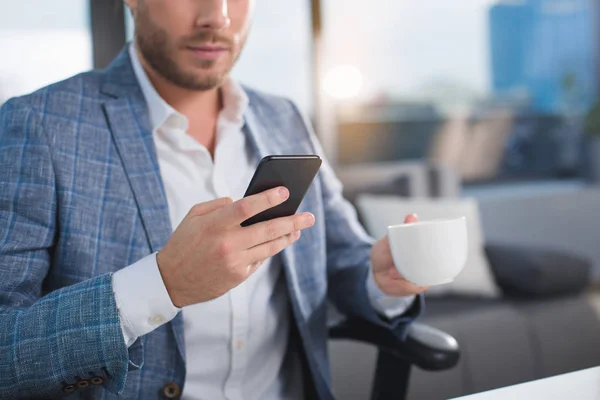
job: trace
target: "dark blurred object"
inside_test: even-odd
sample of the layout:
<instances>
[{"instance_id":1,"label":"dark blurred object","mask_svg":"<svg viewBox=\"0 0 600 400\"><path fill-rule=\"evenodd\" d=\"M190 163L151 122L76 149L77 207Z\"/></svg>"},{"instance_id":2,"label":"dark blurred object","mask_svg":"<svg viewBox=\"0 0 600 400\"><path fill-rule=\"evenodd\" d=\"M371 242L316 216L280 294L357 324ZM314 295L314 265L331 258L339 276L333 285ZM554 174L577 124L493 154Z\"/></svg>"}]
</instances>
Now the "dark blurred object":
<instances>
[{"instance_id":1,"label":"dark blurred object","mask_svg":"<svg viewBox=\"0 0 600 400\"><path fill-rule=\"evenodd\" d=\"M330 339L344 339L364 342L376 346L379 351L371 397L372 400L403 400L406 396L411 367L415 366L428 371L442 371L455 367L460 357L460 351L458 343L452 336L437 329L418 323L413 323L409 329L406 340L401 340L387 329L360 320L347 320L330 329Z\"/></svg>"},{"instance_id":2,"label":"dark blurred object","mask_svg":"<svg viewBox=\"0 0 600 400\"><path fill-rule=\"evenodd\" d=\"M600 138L600 100L598 100L588 112L586 116L585 123L585 131L587 135L596 137Z\"/></svg>"},{"instance_id":3,"label":"dark blurred object","mask_svg":"<svg viewBox=\"0 0 600 400\"><path fill-rule=\"evenodd\" d=\"M368 193L380 195L391 195L403 197L410 197L410 192L409 179L405 176L399 176L388 182L375 182L368 186ZM344 190L344 197L348 200L353 203L356 201L358 195L364 193L364 189L350 189L348 188Z\"/></svg>"},{"instance_id":4,"label":"dark blurred object","mask_svg":"<svg viewBox=\"0 0 600 400\"><path fill-rule=\"evenodd\" d=\"M404 160L418 160L423 158L427 151L438 127L443 121L443 117L431 104L409 103L396 103L384 105L368 105L339 110L337 131L338 141L337 156L339 165L350 165L377 162L386 162Z\"/></svg>"},{"instance_id":5,"label":"dark blurred object","mask_svg":"<svg viewBox=\"0 0 600 400\"><path fill-rule=\"evenodd\" d=\"M585 144L585 149L587 177L592 183L600 183L600 100L598 100L588 113L586 117L585 126L586 139Z\"/></svg>"},{"instance_id":6,"label":"dark blurred object","mask_svg":"<svg viewBox=\"0 0 600 400\"><path fill-rule=\"evenodd\" d=\"M592 265L590 261L578 256L566 254L548 249L538 249L508 245L487 245L485 251L495 276L497 284L501 287L505 295L529 299L565 296L579 294L590 284Z\"/></svg>"},{"instance_id":7,"label":"dark blurred object","mask_svg":"<svg viewBox=\"0 0 600 400\"><path fill-rule=\"evenodd\" d=\"M378 163L340 167L336 171L339 178L344 185L344 197L353 203L357 196L364 193L382 195L389 195L405 197L424 197L428 198L451 197L459 197L461 184L455 173L445 166L438 164L425 164L421 162L391 162L387 163Z\"/></svg>"},{"instance_id":8,"label":"dark blurred object","mask_svg":"<svg viewBox=\"0 0 600 400\"><path fill-rule=\"evenodd\" d=\"M93 46L94 68L99 69L107 67L114 58L118 55L126 41L125 22L125 14L124 5L122 0L90 0L90 15L92 34Z\"/></svg>"},{"instance_id":9,"label":"dark blurred object","mask_svg":"<svg viewBox=\"0 0 600 400\"><path fill-rule=\"evenodd\" d=\"M456 368L437 374L433 374L418 370L413 371L409 385L409 398L416 400L435 400L463 396L593 367L600 365L600 347L598 343L600 332L600 318L591 298L583 294L554 298L506 298L498 300L484 300L473 298L451 297L427 299L427 311L421 321L451 334L461 343L462 353L461 360Z\"/></svg>"},{"instance_id":10,"label":"dark blurred object","mask_svg":"<svg viewBox=\"0 0 600 400\"><path fill-rule=\"evenodd\" d=\"M444 165L456 171L463 181L476 183L503 180L544 179L576 176L581 173L580 137L577 133L577 118L566 117L557 113L540 113L527 108L513 108L499 104L482 104L469 111L454 113L442 113L432 105L388 104L384 106L356 106L351 109L337 112L337 160L340 168L401 162L425 161Z\"/></svg>"}]
</instances>

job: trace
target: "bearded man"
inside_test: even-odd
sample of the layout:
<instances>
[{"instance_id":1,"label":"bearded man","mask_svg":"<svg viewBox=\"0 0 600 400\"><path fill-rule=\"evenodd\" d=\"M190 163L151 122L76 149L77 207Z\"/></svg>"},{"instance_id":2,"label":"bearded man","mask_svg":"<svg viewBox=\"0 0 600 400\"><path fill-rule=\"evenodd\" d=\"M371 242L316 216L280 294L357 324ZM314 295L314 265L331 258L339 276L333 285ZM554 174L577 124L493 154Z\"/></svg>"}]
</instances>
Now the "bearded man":
<instances>
[{"instance_id":1,"label":"bearded man","mask_svg":"<svg viewBox=\"0 0 600 400\"><path fill-rule=\"evenodd\" d=\"M127 0L135 22L135 37L106 70L84 73L7 102L0 113L0 398L163 399L332 399L326 344L328 301L344 314L385 326L401 336L422 310L422 288L410 284L395 271L387 239L374 243L361 228L350 205L343 198L340 184L326 160L296 215L242 227L243 221L288 199L288 189L277 188L243 199L244 192L261 157L274 154L323 154L306 120L291 101L240 86L229 75L247 39L252 20L253 0Z\"/></svg>"}]
</instances>

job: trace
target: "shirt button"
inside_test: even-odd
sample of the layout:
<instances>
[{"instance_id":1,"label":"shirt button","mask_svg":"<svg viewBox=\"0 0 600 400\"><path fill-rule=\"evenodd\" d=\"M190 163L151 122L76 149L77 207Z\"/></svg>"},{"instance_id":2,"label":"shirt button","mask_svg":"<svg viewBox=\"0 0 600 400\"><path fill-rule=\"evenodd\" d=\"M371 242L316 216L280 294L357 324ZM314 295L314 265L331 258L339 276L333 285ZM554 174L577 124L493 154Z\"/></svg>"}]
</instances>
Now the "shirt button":
<instances>
[{"instance_id":1,"label":"shirt button","mask_svg":"<svg viewBox=\"0 0 600 400\"><path fill-rule=\"evenodd\" d=\"M96 376L90 379L90 383L94 385L100 385L104 383L104 379L103 378L99 376Z\"/></svg>"},{"instance_id":2,"label":"shirt button","mask_svg":"<svg viewBox=\"0 0 600 400\"><path fill-rule=\"evenodd\" d=\"M89 381L84 379L83 379L76 381L76 386L79 388L83 389L88 387L89 385Z\"/></svg>"},{"instance_id":3,"label":"shirt button","mask_svg":"<svg viewBox=\"0 0 600 400\"><path fill-rule=\"evenodd\" d=\"M76 390L76 386L72 384L66 384L68 385L64 385L62 389L63 392L68 394L72 393Z\"/></svg>"},{"instance_id":4,"label":"shirt button","mask_svg":"<svg viewBox=\"0 0 600 400\"><path fill-rule=\"evenodd\" d=\"M150 324L153 325L159 325L165 322L165 318L164 316L159 314L160 315L156 315L151 318L150 319Z\"/></svg>"},{"instance_id":5,"label":"shirt button","mask_svg":"<svg viewBox=\"0 0 600 400\"><path fill-rule=\"evenodd\" d=\"M163 386L163 394L169 399L174 399L180 396L181 392L180 386L173 382L169 382Z\"/></svg>"},{"instance_id":6,"label":"shirt button","mask_svg":"<svg viewBox=\"0 0 600 400\"><path fill-rule=\"evenodd\" d=\"M244 347L244 342L242 340L238 340L236 343L236 347L239 351L240 350Z\"/></svg>"}]
</instances>

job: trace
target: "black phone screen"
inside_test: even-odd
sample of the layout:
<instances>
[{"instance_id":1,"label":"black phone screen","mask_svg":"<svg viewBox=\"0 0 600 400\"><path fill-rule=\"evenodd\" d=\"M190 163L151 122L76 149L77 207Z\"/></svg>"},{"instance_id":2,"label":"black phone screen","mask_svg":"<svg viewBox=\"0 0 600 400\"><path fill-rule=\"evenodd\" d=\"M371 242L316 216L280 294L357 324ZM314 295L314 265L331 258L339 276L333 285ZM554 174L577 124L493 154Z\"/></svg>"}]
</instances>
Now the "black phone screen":
<instances>
[{"instance_id":1,"label":"black phone screen","mask_svg":"<svg viewBox=\"0 0 600 400\"><path fill-rule=\"evenodd\" d=\"M279 186L284 186L290 191L290 197L285 202L273 208L267 210L243 222L241 226L248 226L256 223L287 216L295 214L307 191L315 177L322 163L321 157L314 155L283 155L279 156L267 156L261 160L244 196L245 197L260 193Z\"/></svg>"}]
</instances>

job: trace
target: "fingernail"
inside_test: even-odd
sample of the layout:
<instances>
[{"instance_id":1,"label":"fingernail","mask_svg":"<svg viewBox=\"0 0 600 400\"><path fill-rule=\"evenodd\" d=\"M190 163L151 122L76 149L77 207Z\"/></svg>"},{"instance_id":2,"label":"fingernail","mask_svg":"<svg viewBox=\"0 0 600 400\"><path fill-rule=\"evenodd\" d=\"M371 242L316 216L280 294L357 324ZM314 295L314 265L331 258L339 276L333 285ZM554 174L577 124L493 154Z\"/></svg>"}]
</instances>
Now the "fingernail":
<instances>
[{"instance_id":1,"label":"fingernail","mask_svg":"<svg viewBox=\"0 0 600 400\"><path fill-rule=\"evenodd\" d=\"M301 231L297 231L295 232L294 233L294 237L296 240L300 238L301 234Z\"/></svg>"},{"instance_id":2,"label":"fingernail","mask_svg":"<svg viewBox=\"0 0 600 400\"><path fill-rule=\"evenodd\" d=\"M309 213L308 212L304 218L305 222L310 225L313 225L315 221L315 218L313 214Z\"/></svg>"},{"instance_id":3,"label":"fingernail","mask_svg":"<svg viewBox=\"0 0 600 400\"><path fill-rule=\"evenodd\" d=\"M289 191L288 189L284 187L280 187L278 191L280 196L285 199L289 197Z\"/></svg>"}]
</instances>

